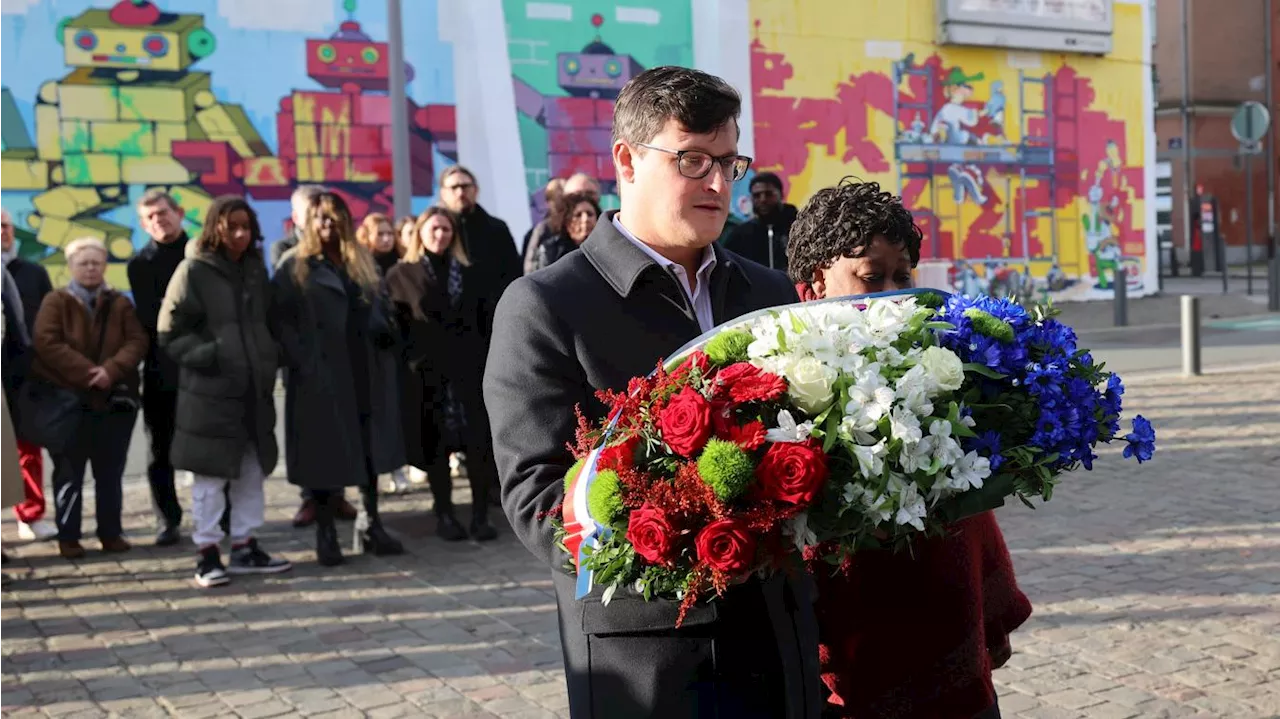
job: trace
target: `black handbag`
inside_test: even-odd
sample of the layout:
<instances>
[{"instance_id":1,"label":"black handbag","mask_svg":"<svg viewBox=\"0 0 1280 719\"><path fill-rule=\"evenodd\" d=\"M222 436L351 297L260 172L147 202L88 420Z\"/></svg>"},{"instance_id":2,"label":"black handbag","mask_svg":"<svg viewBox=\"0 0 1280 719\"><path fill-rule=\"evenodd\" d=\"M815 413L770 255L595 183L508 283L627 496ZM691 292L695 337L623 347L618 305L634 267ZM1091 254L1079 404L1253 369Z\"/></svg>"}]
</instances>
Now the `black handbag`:
<instances>
[{"instance_id":1,"label":"black handbag","mask_svg":"<svg viewBox=\"0 0 1280 719\"><path fill-rule=\"evenodd\" d=\"M86 409L85 395L81 392L37 378L28 378L23 384L19 398L20 437L53 453L65 452L74 440ZM95 361L100 363L114 296L104 296L108 301L103 313L103 320L99 335Z\"/></svg>"}]
</instances>

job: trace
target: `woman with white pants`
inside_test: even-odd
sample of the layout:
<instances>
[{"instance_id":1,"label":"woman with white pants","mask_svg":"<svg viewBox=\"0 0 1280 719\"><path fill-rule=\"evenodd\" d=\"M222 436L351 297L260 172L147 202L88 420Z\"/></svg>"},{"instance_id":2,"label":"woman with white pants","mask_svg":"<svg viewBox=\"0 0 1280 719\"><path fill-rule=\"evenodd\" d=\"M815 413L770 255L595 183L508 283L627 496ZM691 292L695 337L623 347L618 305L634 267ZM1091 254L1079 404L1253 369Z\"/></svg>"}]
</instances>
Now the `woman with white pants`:
<instances>
[{"instance_id":1,"label":"woman with white pants","mask_svg":"<svg viewBox=\"0 0 1280 719\"><path fill-rule=\"evenodd\" d=\"M279 452L274 434L275 412L273 393L280 351L268 328L268 278L258 246L261 235L256 215L243 198L227 196L216 199L209 210L200 239L187 245L187 254L168 285L158 323L158 343L181 365L174 436L170 454L174 467L194 474L192 512L196 526L192 536L200 551L194 581L204 588L228 583L229 575L282 572L291 568L290 562L263 552L254 535L264 522L264 479L275 467ZM219 546L225 535L220 522L229 494L231 551L227 565L222 564Z\"/></svg>"}]
</instances>

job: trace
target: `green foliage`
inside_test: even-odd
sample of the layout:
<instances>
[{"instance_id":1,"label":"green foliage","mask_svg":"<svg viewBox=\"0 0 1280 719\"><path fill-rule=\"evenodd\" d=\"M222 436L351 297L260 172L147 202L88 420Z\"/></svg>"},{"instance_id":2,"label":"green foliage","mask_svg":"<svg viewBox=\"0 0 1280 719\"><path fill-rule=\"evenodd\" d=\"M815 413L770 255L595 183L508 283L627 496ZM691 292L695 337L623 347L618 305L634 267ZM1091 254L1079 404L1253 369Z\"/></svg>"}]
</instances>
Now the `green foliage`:
<instances>
[{"instance_id":1,"label":"green foliage","mask_svg":"<svg viewBox=\"0 0 1280 719\"><path fill-rule=\"evenodd\" d=\"M936 309L942 307L945 301L941 294L934 292L923 292L915 296L917 303L921 306Z\"/></svg>"},{"instance_id":2,"label":"green foliage","mask_svg":"<svg viewBox=\"0 0 1280 719\"><path fill-rule=\"evenodd\" d=\"M965 316L970 319L973 324L974 330L983 335L1005 342L1013 342L1015 337L1013 327L1008 323L986 312L973 307L964 312Z\"/></svg>"},{"instance_id":3,"label":"green foliage","mask_svg":"<svg viewBox=\"0 0 1280 719\"><path fill-rule=\"evenodd\" d=\"M597 523L608 526L614 526L619 521L624 510L624 506L621 495L619 478L614 470L603 470L597 474L588 491L588 508L592 517Z\"/></svg>"},{"instance_id":4,"label":"green foliage","mask_svg":"<svg viewBox=\"0 0 1280 719\"><path fill-rule=\"evenodd\" d=\"M563 479L563 483L564 491L566 495L569 493L573 479L581 470L585 462L585 459L579 459L569 469Z\"/></svg>"},{"instance_id":5,"label":"green foliage","mask_svg":"<svg viewBox=\"0 0 1280 719\"><path fill-rule=\"evenodd\" d=\"M754 478L754 465L750 456L735 443L713 438L709 441L698 459L697 464L702 481L710 487L719 499L728 501L740 496Z\"/></svg>"},{"instance_id":6,"label":"green foliage","mask_svg":"<svg viewBox=\"0 0 1280 719\"><path fill-rule=\"evenodd\" d=\"M592 580L594 584L607 587L603 599L606 605L618 587L632 582L635 565L635 554L633 546L627 541L622 531L603 532L598 539L598 547L585 546L582 570L593 572Z\"/></svg>"},{"instance_id":7,"label":"green foliage","mask_svg":"<svg viewBox=\"0 0 1280 719\"><path fill-rule=\"evenodd\" d=\"M720 366L725 366L747 360L747 347L755 340L749 332L738 330L723 331L711 339L705 347L704 351L713 364Z\"/></svg>"}]
</instances>

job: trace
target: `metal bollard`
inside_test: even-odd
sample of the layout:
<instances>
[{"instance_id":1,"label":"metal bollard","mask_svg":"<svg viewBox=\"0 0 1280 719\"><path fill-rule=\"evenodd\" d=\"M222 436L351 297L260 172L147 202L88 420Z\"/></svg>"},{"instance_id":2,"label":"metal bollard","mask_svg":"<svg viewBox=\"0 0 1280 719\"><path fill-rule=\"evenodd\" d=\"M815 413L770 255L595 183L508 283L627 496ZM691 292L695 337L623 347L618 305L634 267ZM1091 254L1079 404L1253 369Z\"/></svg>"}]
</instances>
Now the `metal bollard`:
<instances>
[{"instance_id":1,"label":"metal bollard","mask_svg":"<svg viewBox=\"0 0 1280 719\"><path fill-rule=\"evenodd\" d=\"M1184 294L1181 298L1181 331L1182 353L1182 372L1184 376L1197 376L1201 374L1200 312L1198 297Z\"/></svg>"},{"instance_id":2,"label":"metal bollard","mask_svg":"<svg viewBox=\"0 0 1280 719\"><path fill-rule=\"evenodd\" d=\"M1127 326L1128 322L1127 315L1127 272L1125 268L1121 267L1117 267L1114 271L1113 275L1114 283L1114 322L1115 326L1120 327Z\"/></svg>"},{"instance_id":3,"label":"metal bollard","mask_svg":"<svg viewBox=\"0 0 1280 719\"><path fill-rule=\"evenodd\" d=\"M1280 252L1271 258L1268 263L1268 310L1274 312L1280 312Z\"/></svg>"}]
</instances>

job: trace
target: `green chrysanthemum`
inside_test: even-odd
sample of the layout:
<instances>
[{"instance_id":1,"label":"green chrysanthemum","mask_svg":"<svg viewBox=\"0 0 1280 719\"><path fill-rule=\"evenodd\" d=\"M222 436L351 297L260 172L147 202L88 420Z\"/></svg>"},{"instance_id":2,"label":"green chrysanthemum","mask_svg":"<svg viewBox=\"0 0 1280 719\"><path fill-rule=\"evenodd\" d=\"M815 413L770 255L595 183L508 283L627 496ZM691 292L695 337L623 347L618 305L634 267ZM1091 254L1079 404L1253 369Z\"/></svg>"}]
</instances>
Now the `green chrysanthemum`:
<instances>
[{"instance_id":1,"label":"green chrysanthemum","mask_svg":"<svg viewBox=\"0 0 1280 719\"><path fill-rule=\"evenodd\" d=\"M944 298L939 294L935 292L923 292L915 296L918 305L924 307L935 309L941 308L945 302Z\"/></svg>"},{"instance_id":2,"label":"green chrysanthemum","mask_svg":"<svg viewBox=\"0 0 1280 719\"><path fill-rule=\"evenodd\" d=\"M567 495L569 491L573 480L581 470L586 459L579 459L569 469L563 479L563 483L565 494Z\"/></svg>"},{"instance_id":3,"label":"green chrysanthemum","mask_svg":"<svg viewBox=\"0 0 1280 719\"><path fill-rule=\"evenodd\" d=\"M735 443L718 439L710 439L696 462L702 481L710 487L719 499L729 501L739 496L751 482L754 476L754 465L749 455Z\"/></svg>"},{"instance_id":4,"label":"green chrysanthemum","mask_svg":"<svg viewBox=\"0 0 1280 719\"><path fill-rule=\"evenodd\" d=\"M704 352L715 365L724 366L748 360L747 348L755 340L749 332L738 330L722 332L710 340L704 348Z\"/></svg>"},{"instance_id":5,"label":"green chrysanthemum","mask_svg":"<svg viewBox=\"0 0 1280 719\"><path fill-rule=\"evenodd\" d=\"M1005 342L1013 342L1015 337L1014 329L1010 324L982 310L975 308L965 310L964 315L971 320L975 331L985 336Z\"/></svg>"},{"instance_id":6,"label":"green chrysanthemum","mask_svg":"<svg viewBox=\"0 0 1280 719\"><path fill-rule=\"evenodd\" d=\"M588 507L591 516L597 523L613 527L620 518L624 510L624 506L621 495L619 477L613 470L603 470L598 472L588 491Z\"/></svg>"}]
</instances>

